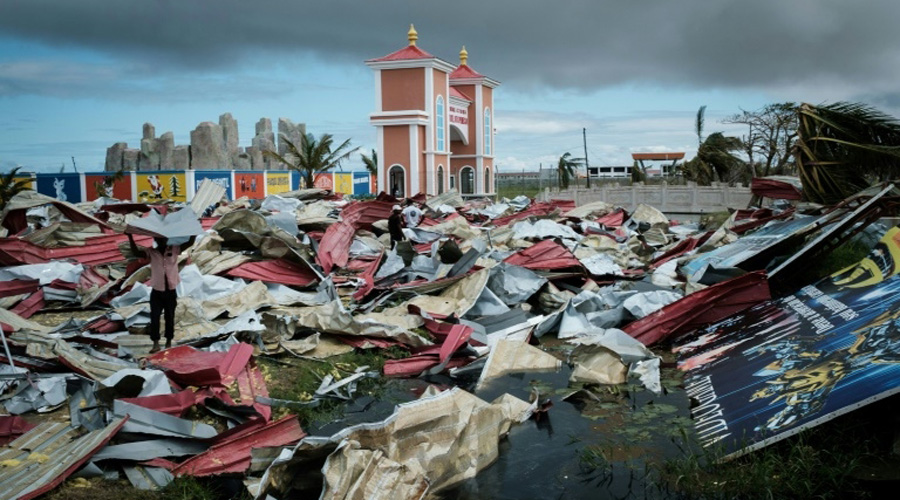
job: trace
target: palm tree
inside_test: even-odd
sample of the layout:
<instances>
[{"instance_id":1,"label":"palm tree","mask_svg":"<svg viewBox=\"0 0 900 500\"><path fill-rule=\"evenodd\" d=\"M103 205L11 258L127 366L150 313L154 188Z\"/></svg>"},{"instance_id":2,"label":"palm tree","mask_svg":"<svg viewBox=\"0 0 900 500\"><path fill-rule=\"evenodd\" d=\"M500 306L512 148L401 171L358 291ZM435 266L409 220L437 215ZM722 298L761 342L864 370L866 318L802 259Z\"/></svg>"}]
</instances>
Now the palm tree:
<instances>
[{"instance_id":1,"label":"palm tree","mask_svg":"<svg viewBox=\"0 0 900 500\"><path fill-rule=\"evenodd\" d=\"M0 210L4 209L9 201L18 193L30 189L31 179L26 179L16 180L15 178L18 172L21 167L15 167L9 172L0 176Z\"/></svg>"},{"instance_id":2,"label":"palm tree","mask_svg":"<svg viewBox=\"0 0 900 500\"><path fill-rule=\"evenodd\" d=\"M377 152L374 148L371 151L371 156L361 153L361 158L366 168L371 175L377 175L378 171L378 159Z\"/></svg>"},{"instance_id":3,"label":"palm tree","mask_svg":"<svg viewBox=\"0 0 900 500\"><path fill-rule=\"evenodd\" d=\"M297 171L304 179L306 188L313 187L316 174L328 171L339 166L341 162L349 158L358 148L349 149L351 140L346 140L336 148L332 148L333 138L331 134L323 134L318 140L312 133L301 135L301 140L299 145L293 143L282 134L281 138L287 146L287 152L285 156L280 155L274 151L264 151L264 155L279 161L289 168Z\"/></svg>"},{"instance_id":4,"label":"palm tree","mask_svg":"<svg viewBox=\"0 0 900 500\"><path fill-rule=\"evenodd\" d=\"M729 174L741 171L737 168L743 164L742 160L734 155L733 152L742 150L743 144L739 138L724 135L720 132L712 133L703 141L698 149L697 156L683 165L681 169L685 179L694 181L701 185L709 185L714 180L729 180Z\"/></svg>"},{"instance_id":5,"label":"palm tree","mask_svg":"<svg viewBox=\"0 0 900 500\"><path fill-rule=\"evenodd\" d=\"M702 137L705 121L705 115L706 105L703 105L698 109L695 122L695 130L698 140L698 147L702 145L703 141Z\"/></svg>"},{"instance_id":6,"label":"palm tree","mask_svg":"<svg viewBox=\"0 0 900 500\"><path fill-rule=\"evenodd\" d=\"M557 166L558 182L560 189L568 189L570 180L574 177L577 170L583 163L583 159L579 158L572 158L571 153L567 152L559 158Z\"/></svg>"},{"instance_id":7,"label":"palm tree","mask_svg":"<svg viewBox=\"0 0 900 500\"><path fill-rule=\"evenodd\" d=\"M842 200L874 183L900 177L900 121L864 104L839 102L831 105L817 106L803 103L799 108L799 128L795 151L796 162L803 187L804 198L809 201L825 204L832 204Z\"/></svg>"}]
</instances>

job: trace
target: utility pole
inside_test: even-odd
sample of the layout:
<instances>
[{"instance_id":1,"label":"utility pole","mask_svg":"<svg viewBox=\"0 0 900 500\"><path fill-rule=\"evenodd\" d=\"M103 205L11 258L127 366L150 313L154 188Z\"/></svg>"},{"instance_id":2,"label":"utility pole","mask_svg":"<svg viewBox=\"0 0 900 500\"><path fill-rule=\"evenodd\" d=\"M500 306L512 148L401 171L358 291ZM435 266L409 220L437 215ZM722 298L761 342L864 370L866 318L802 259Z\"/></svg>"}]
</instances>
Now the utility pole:
<instances>
[{"instance_id":1,"label":"utility pole","mask_svg":"<svg viewBox=\"0 0 900 500\"><path fill-rule=\"evenodd\" d=\"M588 153L586 145L586 128L583 128L583 134L584 154L584 158L586 169L587 176L586 179L586 188L589 189L591 188L590 171L588 159Z\"/></svg>"}]
</instances>

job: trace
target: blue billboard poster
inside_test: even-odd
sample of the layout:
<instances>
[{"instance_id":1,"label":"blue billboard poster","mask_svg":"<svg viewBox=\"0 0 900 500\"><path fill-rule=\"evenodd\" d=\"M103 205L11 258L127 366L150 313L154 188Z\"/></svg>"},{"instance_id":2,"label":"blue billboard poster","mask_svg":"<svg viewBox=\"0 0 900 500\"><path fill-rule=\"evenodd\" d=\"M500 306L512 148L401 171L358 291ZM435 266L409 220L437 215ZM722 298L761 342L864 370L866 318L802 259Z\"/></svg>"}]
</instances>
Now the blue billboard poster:
<instances>
[{"instance_id":1,"label":"blue billboard poster","mask_svg":"<svg viewBox=\"0 0 900 500\"><path fill-rule=\"evenodd\" d=\"M79 203L83 201L81 189L81 176L77 173L67 173L53 174L37 173L36 177L37 191L42 194L55 198L61 201L66 201L72 203Z\"/></svg>"},{"instance_id":2,"label":"blue billboard poster","mask_svg":"<svg viewBox=\"0 0 900 500\"><path fill-rule=\"evenodd\" d=\"M363 195L370 194L370 174L367 172L353 172L353 194L358 196L359 195Z\"/></svg>"},{"instance_id":3,"label":"blue billboard poster","mask_svg":"<svg viewBox=\"0 0 900 500\"><path fill-rule=\"evenodd\" d=\"M300 190L301 180L302 177L300 173L295 171L291 171L291 190Z\"/></svg>"},{"instance_id":4,"label":"blue billboard poster","mask_svg":"<svg viewBox=\"0 0 900 500\"><path fill-rule=\"evenodd\" d=\"M742 313L690 333L680 339L676 349L680 368L687 371L686 391L696 404L691 410L695 428L702 444L724 450L727 456L735 456L760 448L900 391L900 228L894 227L888 231L867 257L858 263L782 298L760 304Z\"/></svg>"},{"instance_id":5,"label":"blue billboard poster","mask_svg":"<svg viewBox=\"0 0 900 500\"><path fill-rule=\"evenodd\" d=\"M226 191L225 195L231 200L235 199L235 195L232 183L232 171L204 171L198 170L194 172L194 192L196 193L204 179L208 179L224 187Z\"/></svg>"}]
</instances>

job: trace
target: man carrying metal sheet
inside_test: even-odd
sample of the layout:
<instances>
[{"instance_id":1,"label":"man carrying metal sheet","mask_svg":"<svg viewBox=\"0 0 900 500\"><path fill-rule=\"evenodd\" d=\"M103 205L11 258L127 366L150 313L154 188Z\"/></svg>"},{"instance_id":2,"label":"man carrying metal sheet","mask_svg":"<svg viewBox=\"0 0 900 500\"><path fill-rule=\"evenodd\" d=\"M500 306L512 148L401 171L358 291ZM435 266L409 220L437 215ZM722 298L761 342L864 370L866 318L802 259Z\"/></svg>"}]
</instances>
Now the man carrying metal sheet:
<instances>
[{"instance_id":1,"label":"man carrying metal sheet","mask_svg":"<svg viewBox=\"0 0 900 500\"><path fill-rule=\"evenodd\" d=\"M171 348L174 335L175 311L177 303L177 295L176 288L180 281L178 266L178 258L181 251L181 245L169 245L166 238L154 238L155 248L139 247L135 244L132 234L128 234L132 252L136 255L147 257L150 261L151 275L150 280L151 284L150 307L151 318L150 325L150 336L153 343L150 353L154 353L160 351L160 317L165 313L165 349ZM193 242L189 241L188 246Z\"/></svg>"}]
</instances>

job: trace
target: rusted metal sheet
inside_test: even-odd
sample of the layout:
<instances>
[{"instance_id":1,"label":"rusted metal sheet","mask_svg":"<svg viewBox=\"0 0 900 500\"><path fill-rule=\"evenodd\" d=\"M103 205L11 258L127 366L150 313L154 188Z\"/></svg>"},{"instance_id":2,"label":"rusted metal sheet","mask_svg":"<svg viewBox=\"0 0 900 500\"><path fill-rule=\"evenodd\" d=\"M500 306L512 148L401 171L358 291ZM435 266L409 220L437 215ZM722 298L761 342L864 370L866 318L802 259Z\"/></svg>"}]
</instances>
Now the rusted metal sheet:
<instances>
[{"instance_id":1,"label":"rusted metal sheet","mask_svg":"<svg viewBox=\"0 0 900 500\"><path fill-rule=\"evenodd\" d=\"M182 475L199 476L205 476L229 473L242 473L249 467L251 459L250 453L252 448L275 446L283 446L294 443L303 438L307 434L301 429L298 419L290 415L283 418L247 432L238 433L228 438L218 442L206 451L188 459L171 472L177 477Z\"/></svg>"},{"instance_id":2,"label":"rusted metal sheet","mask_svg":"<svg viewBox=\"0 0 900 500\"><path fill-rule=\"evenodd\" d=\"M772 298L765 272L753 272L730 280L719 283L698 291L664 307L653 313L622 328L628 334L648 346L673 335L691 330L699 326L715 322L742 311Z\"/></svg>"},{"instance_id":3,"label":"rusted metal sheet","mask_svg":"<svg viewBox=\"0 0 900 500\"><path fill-rule=\"evenodd\" d=\"M311 285L317 282L318 278L312 270L283 259L243 263L225 273L227 276L295 286L303 287Z\"/></svg>"},{"instance_id":4,"label":"rusted metal sheet","mask_svg":"<svg viewBox=\"0 0 900 500\"><path fill-rule=\"evenodd\" d=\"M4 281L0 281L0 297L5 297L33 293L38 291L40 280L29 280L13 279L15 280Z\"/></svg>"},{"instance_id":5,"label":"rusted metal sheet","mask_svg":"<svg viewBox=\"0 0 900 500\"><path fill-rule=\"evenodd\" d=\"M38 426L0 449L0 463L5 463L0 469L0 500L27 500L45 493L61 483L107 443L124 425L127 418L112 422L104 428L79 436L78 430L64 423L46 423Z\"/></svg>"},{"instance_id":6,"label":"rusted metal sheet","mask_svg":"<svg viewBox=\"0 0 900 500\"><path fill-rule=\"evenodd\" d=\"M650 269L654 269L673 259L677 258L695 249L703 244L714 232L711 231L698 238L686 238L657 258L650 264Z\"/></svg>"},{"instance_id":7,"label":"rusted metal sheet","mask_svg":"<svg viewBox=\"0 0 900 500\"><path fill-rule=\"evenodd\" d=\"M582 269L582 264L565 246L553 240L543 240L536 244L506 258L503 262L534 270L553 270L571 268L577 268Z\"/></svg>"}]
</instances>

